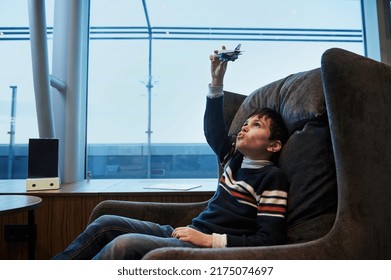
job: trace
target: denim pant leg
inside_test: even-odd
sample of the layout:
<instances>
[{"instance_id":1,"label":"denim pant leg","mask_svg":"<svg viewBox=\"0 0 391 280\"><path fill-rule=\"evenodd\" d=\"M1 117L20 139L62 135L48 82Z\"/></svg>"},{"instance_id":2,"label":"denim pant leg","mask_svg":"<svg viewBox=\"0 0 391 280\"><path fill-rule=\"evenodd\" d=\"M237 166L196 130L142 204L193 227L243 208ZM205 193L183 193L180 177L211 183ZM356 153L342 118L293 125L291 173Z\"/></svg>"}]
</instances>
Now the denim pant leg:
<instances>
[{"instance_id":1,"label":"denim pant leg","mask_svg":"<svg viewBox=\"0 0 391 280\"><path fill-rule=\"evenodd\" d=\"M185 247L196 248L196 246L190 243L181 241L175 238L168 237L164 237L142 234L132 233L128 233L120 236L116 238L103 248L93 259L106 260L137 260L141 259L149 252L155 249L166 247Z\"/></svg>"},{"instance_id":2,"label":"denim pant leg","mask_svg":"<svg viewBox=\"0 0 391 280\"><path fill-rule=\"evenodd\" d=\"M163 237L170 237L172 233L173 229L172 227L167 225L163 226L155 223L118 216L110 215L105 215L100 217L90 224L68 247L65 251L55 256L53 259L91 259L96 255L108 244L117 237L124 234L133 233L138 233Z\"/></svg>"}]
</instances>

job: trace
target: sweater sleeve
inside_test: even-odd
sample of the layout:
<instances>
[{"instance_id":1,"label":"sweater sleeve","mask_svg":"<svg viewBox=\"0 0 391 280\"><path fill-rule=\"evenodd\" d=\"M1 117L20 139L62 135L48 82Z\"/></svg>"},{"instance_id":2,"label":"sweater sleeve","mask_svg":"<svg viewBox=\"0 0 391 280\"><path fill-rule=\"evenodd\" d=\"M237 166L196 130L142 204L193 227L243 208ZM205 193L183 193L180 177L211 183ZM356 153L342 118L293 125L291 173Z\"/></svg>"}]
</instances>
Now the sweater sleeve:
<instances>
[{"instance_id":1,"label":"sweater sleeve","mask_svg":"<svg viewBox=\"0 0 391 280\"><path fill-rule=\"evenodd\" d=\"M217 93L211 97L207 97L206 107L204 117L204 134L209 145L218 157L220 163L225 163L227 156L232 150L233 144L228 134L227 128L225 127L223 110L224 98L222 94ZM211 93L211 89L209 92Z\"/></svg>"},{"instance_id":2,"label":"sweater sleeve","mask_svg":"<svg viewBox=\"0 0 391 280\"><path fill-rule=\"evenodd\" d=\"M274 172L273 172L263 179L256 191L258 199L257 206L256 231L251 235L233 236L235 235L227 235L227 247L263 246L268 246L282 244L286 243L286 220L287 198L289 187L288 181L286 176L280 169L276 168Z\"/></svg>"}]
</instances>

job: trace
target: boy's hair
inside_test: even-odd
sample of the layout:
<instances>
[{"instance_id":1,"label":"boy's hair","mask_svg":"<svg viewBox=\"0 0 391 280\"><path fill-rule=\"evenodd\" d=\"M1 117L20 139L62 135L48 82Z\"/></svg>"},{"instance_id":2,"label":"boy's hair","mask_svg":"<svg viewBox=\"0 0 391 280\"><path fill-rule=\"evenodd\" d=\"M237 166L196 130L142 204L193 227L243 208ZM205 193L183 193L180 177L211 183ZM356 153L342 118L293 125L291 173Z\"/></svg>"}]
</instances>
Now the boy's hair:
<instances>
[{"instance_id":1,"label":"boy's hair","mask_svg":"<svg viewBox=\"0 0 391 280\"><path fill-rule=\"evenodd\" d=\"M251 117L256 116L259 118L265 117L270 120L270 135L269 140L280 140L283 146L287 141L289 136L289 135L288 131L286 127L280 114L278 114L275 110L265 107L260 109L256 109L248 116Z\"/></svg>"}]
</instances>

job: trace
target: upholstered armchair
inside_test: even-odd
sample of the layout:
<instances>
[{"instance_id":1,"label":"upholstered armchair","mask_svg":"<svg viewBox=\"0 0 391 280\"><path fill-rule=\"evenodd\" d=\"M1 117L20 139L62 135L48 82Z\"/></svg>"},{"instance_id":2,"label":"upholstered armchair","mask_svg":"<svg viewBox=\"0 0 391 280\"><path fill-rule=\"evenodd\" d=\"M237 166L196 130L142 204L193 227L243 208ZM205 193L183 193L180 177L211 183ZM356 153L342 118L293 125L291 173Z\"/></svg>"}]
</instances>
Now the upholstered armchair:
<instances>
[{"instance_id":1,"label":"upholstered armchair","mask_svg":"<svg viewBox=\"0 0 391 280\"><path fill-rule=\"evenodd\" d=\"M330 49L323 54L320 68L294 74L265 86L255 91L247 97L227 92L225 96L225 120L231 134L235 134L240 128L251 108L267 106L277 110L282 116L290 133L290 137L283 149L278 160L280 167L286 172L291 184L288 202L288 244L275 246L213 249L164 248L151 251L144 259L391 259L391 147L391 117L389 113L391 105L391 67L353 53L340 49ZM148 203L117 201L105 201L98 204L90 216L90 222L104 214L114 214L179 226L187 225L201 211L205 208L207 202L185 204L175 203Z\"/></svg>"}]
</instances>

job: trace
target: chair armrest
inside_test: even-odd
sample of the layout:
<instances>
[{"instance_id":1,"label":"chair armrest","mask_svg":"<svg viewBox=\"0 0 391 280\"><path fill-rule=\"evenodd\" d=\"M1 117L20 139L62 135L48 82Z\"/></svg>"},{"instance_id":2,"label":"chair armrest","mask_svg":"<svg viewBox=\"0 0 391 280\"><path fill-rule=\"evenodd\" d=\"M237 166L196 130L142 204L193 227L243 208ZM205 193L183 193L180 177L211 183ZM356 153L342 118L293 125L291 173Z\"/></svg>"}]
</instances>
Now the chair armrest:
<instances>
[{"instance_id":1,"label":"chair armrest","mask_svg":"<svg viewBox=\"0 0 391 280\"><path fill-rule=\"evenodd\" d=\"M155 222L161 224L169 224L174 227L179 226L184 226L190 224L192 219L198 215L201 211L205 209L207 202L185 203L168 203L146 202L121 201L111 200L107 200L99 203L93 210L90 216L88 224L92 222L97 218L103 215L116 215Z\"/></svg>"},{"instance_id":2,"label":"chair armrest","mask_svg":"<svg viewBox=\"0 0 391 280\"><path fill-rule=\"evenodd\" d=\"M145 255L143 259L146 260L188 260L192 259L197 260L221 260L225 259L230 260L248 259L253 260L282 260L321 259L332 259L337 255L341 258L341 252L335 253L335 248L332 243L336 243L328 237L305 243L284 245L259 247L243 247L215 249L173 248L162 248L154 250Z\"/></svg>"}]
</instances>

